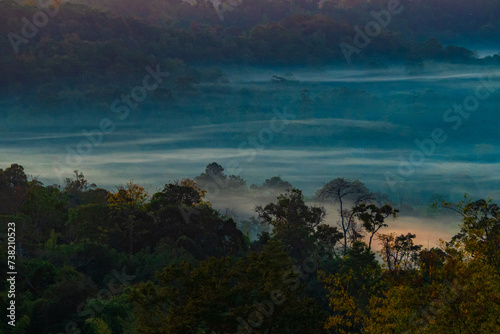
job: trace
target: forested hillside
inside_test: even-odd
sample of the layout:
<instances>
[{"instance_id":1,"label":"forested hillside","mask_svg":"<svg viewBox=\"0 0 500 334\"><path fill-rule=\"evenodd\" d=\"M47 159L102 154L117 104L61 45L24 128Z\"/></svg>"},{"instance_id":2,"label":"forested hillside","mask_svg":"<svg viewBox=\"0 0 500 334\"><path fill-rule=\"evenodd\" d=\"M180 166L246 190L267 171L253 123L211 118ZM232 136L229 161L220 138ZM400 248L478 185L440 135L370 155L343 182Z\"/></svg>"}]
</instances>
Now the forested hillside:
<instances>
[{"instance_id":1,"label":"forested hillside","mask_svg":"<svg viewBox=\"0 0 500 334\"><path fill-rule=\"evenodd\" d=\"M0 333L31 334L431 334L500 334L500 214L498 129L500 96L500 0L0 0L0 251L5 278L0 285L4 321L0 322Z\"/></svg>"},{"instance_id":2,"label":"forested hillside","mask_svg":"<svg viewBox=\"0 0 500 334\"><path fill-rule=\"evenodd\" d=\"M108 12L70 3L56 5L40 29L33 25L33 19L41 15L39 6L19 5L11 1L1 1L0 6L0 19L5 23L0 28L0 34L7 37L1 40L0 49L0 85L7 94L24 92L35 87L48 86L41 95L47 96L49 89L55 91L62 85L82 85L82 77L95 77L108 84L130 78L143 72L146 65L159 65L166 70L184 78L188 67L198 65L248 64L253 65L295 65L346 64L346 53L355 64L382 67L396 63L417 66L427 60L474 64L498 64L498 56L478 60L474 52L459 46L443 46L435 37L448 32L448 27L437 27L419 22L409 22L421 28L442 29L433 34L422 34L414 28L398 25L399 16L393 16L389 26L366 44L366 51L354 51L340 43L345 42L355 48L352 40L363 26L374 19L369 9L385 10L385 3L360 4L345 8L328 0L320 11L312 3L296 4L285 2L245 2L226 13L227 19L220 20L210 2L200 2L193 6L184 2L163 2L167 9L155 11L154 1L137 11L129 2L109 2L106 6L113 10ZM169 17L164 25L153 24L148 12L156 14L167 12ZM481 27L463 27L468 31L489 31L496 37L496 26L492 23ZM430 17L422 3L422 14L409 15L417 20ZM207 80L207 75L198 74L193 77L194 81ZM121 8L127 8L129 16L117 16ZM463 13L450 12L454 23ZM492 11L483 11L492 15L498 11L493 5ZM366 16L351 18L351 12ZM461 34L461 23L455 30ZM211 18L198 17L202 14Z\"/></svg>"},{"instance_id":3,"label":"forested hillside","mask_svg":"<svg viewBox=\"0 0 500 334\"><path fill-rule=\"evenodd\" d=\"M461 232L438 247L426 249L414 242L415 234L386 233L399 211L372 193L360 182L338 178L327 183L314 195L318 202L340 205L338 226L324 224L325 208L307 204L301 191L279 177L269 179L261 186L247 187L245 181L235 175L226 175L218 164L212 163L194 180L185 179L165 185L162 190L149 196L141 186L131 182L109 191L92 184L79 171L62 186L47 186L27 176L22 166L13 164L0 172L0 219L2 223L2 252L7 259L7 226L15 226L17 257L16 307L18 316L14 333L287 333L495 333L500 331L498 316L500 309L500 210L492 201L467 199L458 204L440 203L440 207L456 210ZM204 189L216 186L222 191L252 191L258 198L269 198L269 204L256 207L256 219L237 222L229 216L216 211L206 199ZM9 288L8 280L2 283L2 296L5 301ZM381 248L379 262L373 249L378 242ZM259 232L256 238L250 238L251 230ZM2 321L2 331L11 330Z\"/></svg>"}]
</instances>

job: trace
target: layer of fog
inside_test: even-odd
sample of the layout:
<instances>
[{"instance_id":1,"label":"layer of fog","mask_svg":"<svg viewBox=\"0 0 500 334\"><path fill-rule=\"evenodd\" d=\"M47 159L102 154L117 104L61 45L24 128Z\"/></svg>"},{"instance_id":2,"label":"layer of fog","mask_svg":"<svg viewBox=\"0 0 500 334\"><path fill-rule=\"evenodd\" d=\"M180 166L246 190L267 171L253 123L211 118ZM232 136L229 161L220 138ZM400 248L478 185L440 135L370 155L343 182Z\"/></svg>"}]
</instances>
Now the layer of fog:
<instances>
[{"instance_id":1,"label":"layer of fog","mask_svg":"<svg viewBox=\"0 0 500 334\"><path fill-rule=\"evenodd\" d=\"M422 245L426 248L438 247L442 246L440 240L448 241L459 232L460 216L450 210L439 208L434 208L430 204L426 207L422 207L420 212L416 215L400 214L397 219L387 219L388 228L384 228L379 231L382 234L394 233L398 235L410 233L416 234L415 242ZM235 193L231 194L218 192L213 192L206 197L211 203L221 213L234 218L238 223L239 227L253 239L257 238L259 233L263 231L269 231L268 226L259 224L256 209L257 206L265 207L265 205L272 202L277 203L277 193L272 196L257 196L253 194L242 195L241 193ZM326 214L323 223L340 228L340 219L338 206L328 202L324 202L320 203L310 198L305 200L309 206L324 207ZM373 250L379 250L380 248L376 236L373 241ZM397 203L389 203L395 207L399 207ZM369 236L365 233L365 241L367 242Z\"/></svg>"},{"instance_id":2,"label":"layer of fog","mask_svg":"<svg viewBox=\"0 0 500 334\"><path fill-rule=\"evenodd\" d=\"M308 196L323 184L337 177L363 180L373 191L389 193L395 199L402 197L410 204L425 205L433 195L439 194L450 200L459 200L465 191L475 197L500 198L498 176L500 157L496 147L500 139L498 129L499 79L494 68L436 64L427 64L420 75L409 75L404 67L375 70L325 68L263 68L237 67L223 68L225 79L212 83L195 85L189 92L177 92L173 101L147 99L124 120L119 120L110 110L74 105L63 114L55 115L48 109L38 115L22 110L15 114L0 107L0 169L14 162L24 165L27 171L46 184L60 183L76 169L81 170L91 181L111 190L117 185L132 179L152 192L171 181L200 174L208 163L215 161L226 167L235 162L239 165L238 174L249 183L261 184L267 178L279 175L299 188ZM414 141L427 139L435 128L443 128L449 138L442 144L409 176L404 178L403 195L391 188L386 179L386 173L397 174L401 156L406 159L418 148ZM442 119L446 111L474 94L482 79L491 74L490 84L497 90L455 130ZM116 128L77 163L68 163L68 148L76 150L79 142L87 138L82 132L95 129L103 118L111 118ZM254 152L249 138L257 138L285 108L294 115L282 131L274 133L272 139ZM64 167L59 175L55 174L54 163ZM123 91L130 91L131 87L123 87Z\"/></svg>"}]
</instances>

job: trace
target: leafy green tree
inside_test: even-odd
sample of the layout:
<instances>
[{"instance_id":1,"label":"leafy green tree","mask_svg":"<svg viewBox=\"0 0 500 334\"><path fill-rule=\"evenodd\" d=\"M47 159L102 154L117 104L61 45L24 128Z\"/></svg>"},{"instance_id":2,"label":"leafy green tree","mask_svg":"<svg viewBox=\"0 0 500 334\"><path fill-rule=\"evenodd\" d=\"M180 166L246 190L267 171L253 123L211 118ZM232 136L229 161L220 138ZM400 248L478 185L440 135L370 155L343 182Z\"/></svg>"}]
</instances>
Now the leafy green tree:
<instances>
[{"instance_id":1,"label":"leafy green tree","mask_svg":"<svg viewBox=\"0 0 500 334\"><path fill-rule=\"evenodd\" d=\"M318 225L314 234L318 244L324 247L326 251L332 254L336 254L336 250L338 242L342 240L343 234L339 231L337 227L330 226L326 224Z\"/></svg>"},{"instance_id":2,"label":"leafy green tree","mask_svg":"<svg viewBox=\"0 0 500 334\"><path fill-rule=\"evenodd\" d=\"M353 208L353 211L356 217L362 222L365 229L370 235L368 247L371 249L372 240L374 235L383 227L389 227L385 222L386 219L391 216L396 219L398 211L397 209L393 209L391 205L386 204L380 207L378 207L374 204L367 205L363 203Z\"/></svg>"},{"instance_id":3,"label":"leafy green tree","mask_svg":"<svg viewBox=\"0 0 500 334\"><path fill-rule=\"evenodd\" d=\"M460 232L452 238L451 243L453 245L463 244L466 250L472 257L480 259L488 263L496 268L500 276L500 250L498 246L500 243L500 209L497 204L493 203L492 200L479 200L475 201L469 199L466 201L462 201L456 205L449 203L443 203L447 207L453 209L462 216L462 223L460 227Z\"/></svg>"},{"instance_id":4,"label":"leafy green tree","mask_svg":"<svg viewBox=\"0 0 500 334\"><path fill-rule=\"evenodd\" d=\"M19 267L19 271L20 275L23 279L20 283L26 291L30 290L32 294L36 296L41 296L42 292L49 286L55 283L55 278L57 271L56 267L50 262L46 260L38 259L30 259L32 260L24 261L20 262ZM26 286L22 285L26 284Z\"/></svg>"},{"instance_id":5,"label":"leafy green tree","mask_svg":"<svg viewBox=\"0 0 500 334\"><path fill-rule=\"evenodd\" d=\"M27 177L22 166L17 164L10 164L12 165L4 170L0 168L0 201L2 204L0 207L0 215L15 214L19 211L27 195L28 183Z\"/></svg>"},{"instance_id":6,"label":"leafy green tree","mask_svg":"<svg viewBox=\"0 0 500 334\"><path fill-rule=\"evenodd\" d=\"M375 254L362 242L356 242L344 257L339 272L329 275L324 272L320 272L320 276L326 287L329 300L329 305L332 312L325 325L326 329L334 330L338 333L364 333L364 322L369 313L369 304L371 299L375 296L383 296L384 284L382 278L382 271L379 264L375 258Z\"/></svg>"},{"instance_id":7,"label":"leafy green tree","mask_svg":"<svg viewBox=\"0 0 500 334\"><path fill-rule=\"evenodd\" d=\"M203 200L207 191L198 188L195 182L188 179L186 179L181 182L173 183L165 185L163 191L155 193L152 197L148 207L149 210L155 211L163 207L175 205L190 207L208 203Z\"/></svg>"},{"instance_id":8,"label":"leafy green tree","mask_svg":"<svg viewBox=\"0 0 500 334\"><path fill-rule=\"evenodd\" d=\"M109 196L109 192L105 189L99 188L94 183L90 184L83 174L77 170L75 170L73 179L69 178L65 178L65 186L63 191L68 197L71 203L71 207L74 208L81 205L94 204L106 204Z\"/></svg>"},{"instance_id":9,"label":"leafy green tree","mask_svg":"<svg viewBox=\"0 0 500 334\"><path fill-rule=\"evenodd\" d=\"M236 263L229 258L212 258L201 262L198 268L189 264L173 265L166 268L157 276L158 284L150 282L138 284L132 292L131 299L136 306L134 313L138 333L224 333L230 332L281 333L322 333L322 313L311 299L301 297L299 276L294 272L290 258L277 242L270 242L261 253L249 253L247 257L239 259Z\"/></svg>"},{"instance_id":10,"label":"leafy green tree","mask_svg":"<svg viewBox=\"0 0 500 334\"><path fill-rule=\"evenodd\" d=\"M63 266L57 273L55 277L55 283L49 286L43 293L42 298L43 302L36 304L37 308L33 310L29 331L34 333L59 331L65 327L65 323L74 316L80 303L91 296L95 296L97 292L97 287L92 280L73 268L68 266Z\"/></svg>"},{"instance_id":11,"label":"leafy green tree","mask_svg":"<svg viewBox=\"0 0 500 334\"><path fill-rule=\"evenodd\" d=\"M21 212L25 218L18 226L18 240L22 242L23 246L27 250L49 238L51 231L59 233L64 233L64 226L68 216L68 201L65 195L56 187L45 187L41 184L37 183L31 185L27 192L26 197L21 208Z\"/></svg>"},{"instance_id":12,"label":"leafy green tree","mask_svg":"<svg viewBox=\"0 0 500 334\"><path fill-rule=\"evenodd\" d=\"M171 264L180 264L184 262L195 264L197 262L193 255L181 247L177 247L167 238L161 239L153 250L148 247L144 248L139 252L133 255L133 257L128 259L125 266L132 272L134 272L135 280L138 281L143 281L152 280L155 278L155 274Z\"/></svg>"},{"instance_id":13,"label":"leafy green tree","mask_svg":"<svg viewBox=\"0 0 500 334\"><path fill-rule=\"evenodd\" d=\"M112 332L105 322L100 318L92 318L86 320L86 325L85 329L86 333L93 334L112 334Z\"/></svg>"},{"instance_id":14,"label":"leafy green tree","mask_svg":"<svg viewBox=\"0 0 500 334\"><path fill-rule=\"evenodd\" d=\"M98 331L107 331L114 334L134 333L132 312L127 288L116 295L112 291L108 291L113 295L105 298L93 298L87 300L81 314L87 317L83 326L82 331L85 333L101 333Z\"/></svg>"},{"instance_id":15,"label":"leafy green tree","mask_svg":"<svg viewBox=\"0 0 500 334\"><path fill-rule=\"evenodd\" d=\"M67 235L68 239L74 242L90 241L90 240L106 244L110 244L109 235L113 232L114 226L111 222L111 216L112 212L110 207L105 204L89 204L85 205L79 205L78 207L69 209L68 220L66 223L67 229Z\"/></svg>"},{"instance_id":16,"label":"leafy green tree","mask_svg":"<svg viewBox=\"0 0 500 334\"><path fill-rule=\"evenodd\" d=\"M369 317L365 318L366 332L377 334L409 332L414 333L436 333L440 334L451 333L494 333L500 329L500 324L496 315L500 310L500 286L499 276L495 274L495 268L487 263L478 259L469 259L464 258L461 250L448 247L443 250L446 259L432 270L432 279L428 278L426 272L421 275L408 276L403 280L394 284L387 292L383 298L378 297L371 300Z\"/></svg>"},{"instance_id":17,"label":"leafy green tree","mask_svg":"<svg viewBox=\"0 0 500 334\"><path fill-rule=\"evenodd\" d=\"M305 204L303 195L301 191L297 189L291 189L286 194L280 195L277 199L277 203L268 203L265 207L257 206L256 209L262 224L267 224L273 227L272 236L286 245L292 257L301 261L310 254L315 242L314 236L315 230L322 222L325 214L323 209L318 207L311 207Z\"/></svg>"},{"instance_id":18,"label":"leafy green tree","mask_svg":"<svg viewBox=\"0 0 500 334\"><path fill-rule=\"evenodd\" d=\"M180 184L166 185L163 191L154 195L148 208L148 213L155 221L156 230L155 241L150 243L151 247L162 239L167 239L175 245L188 251L197 259L203 259L213 256L220 256L235 255L247 249L241 232L236 228L236 224L232 218L224 217L218 212L213 209L209 203L203 200L205 192L189 181L184 185Z\"/></svg>"}]
</instances>

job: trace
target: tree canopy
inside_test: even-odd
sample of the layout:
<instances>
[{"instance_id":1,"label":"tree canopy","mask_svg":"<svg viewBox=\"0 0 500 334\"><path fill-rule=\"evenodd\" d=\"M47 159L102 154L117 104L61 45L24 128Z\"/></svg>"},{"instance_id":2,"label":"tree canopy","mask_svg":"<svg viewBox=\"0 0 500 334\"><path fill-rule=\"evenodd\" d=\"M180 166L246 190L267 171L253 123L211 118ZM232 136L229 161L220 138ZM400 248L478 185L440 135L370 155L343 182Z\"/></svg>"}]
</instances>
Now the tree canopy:
<instances>
[{"instance_id":1,"label":"tree canopy","mask_svg":"<svg viewBox=\"0 0 500 334\"><path fill-rule=\"evenodd\" d=\"M497 204L489 200L467 198L459 203L441 203L457 213L461 220L459 234L437 247L426 249L415 242L416 234L379 233L381 228L392 230L387 219L396 218L399 211L391 206L357 201L372 199L371 192L359 181L334 180L325 185L327 203L342 202L349 215L343 217L356 220L362 233L367 235L346 245L343 230L325 223L325 215L331 208L314 206L297 187L289 189L265 205L256 207L256 222L266 226L255 239L238 229L237 219L218 213L205 198L206 191L194 180L186 179L168 184L150 197L141 185L131 182L108 191L91 184L81 172L76 171L73 178L67 179L65 187L47 186L25 174L21 165L13 164L0 172L0 197L9 198L0 215L3 231L7 231L8 221L16 224L16 265L18 272L16 286L17 333L50 333L77 330L87 333L399 333L406 331L422 333L497 333L500 329L500 280L498 243L499 213ZM211 163L209 171L224 179L223 167ZM380 261L370 244L373 239L380 243ZM7 237L0 240L3 255L7 256ZM5 280L1 287L6 297L10 285ZM7 331L9 326L3 321L0 330Z\"/></svg>"}]
</instances>

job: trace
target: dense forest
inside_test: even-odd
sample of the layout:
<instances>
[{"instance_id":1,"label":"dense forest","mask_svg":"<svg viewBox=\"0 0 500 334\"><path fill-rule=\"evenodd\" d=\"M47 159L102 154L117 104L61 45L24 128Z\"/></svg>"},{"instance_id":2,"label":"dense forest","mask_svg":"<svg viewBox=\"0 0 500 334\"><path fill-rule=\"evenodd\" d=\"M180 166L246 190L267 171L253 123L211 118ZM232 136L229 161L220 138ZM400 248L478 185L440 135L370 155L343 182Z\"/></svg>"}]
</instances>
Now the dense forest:
<instances>
[{"instance_id":1,"label":"dense forest","mask_svg":"<svg viewBox=\"0 0 500 334\"><path fill-rule=\"evenodd\" d=\"M500 0L57 0L0 0L0 244L3 273L17 272L1 281L1 303L8 316L0 324L0 333L129 334L307 334L330 333L397 334L500 333L500 207L488 195L498 197L498 161L497 139L498 95L496 69L500 64ZM418 219L432 217L434 231L453 220L452 237L424 247L417 235L420 223L393 228L406 215ZM244 175L211 160L236 162L246 163ZM403 163L412 168L407 174L399 172ZM135 180L162 183L147 185ZM91 182L97 174L100 185Z\"/></svg>"},{"instance_id":2,"label":"dense forest","mask_svg":"<svg viewBox=\"0 0 500 334\"><path fill-rule=\"evenodd\" d=\"M226 9L222 20L215 8L226 8L230 3L218 7L207 1L191 2L175 1L108 1L82 4L57 2L51 5L45 2L28 1L21 5L11 0L0 1L0 34L7 37L0 40L0 85L5 96L33 90L40 99L37 103L58 104L58 92L69 86L95 100L113 93L95 92L85 79L91 77L107 84L132 78L143 72L145 67L158 65L172 75L163 86L174 85L188 88L194 84L214 81L223 75L215 67L229 64L270 65L313 65L336 64L345 66L347 57L353 65L382 68L395 63L406 64L412 73L419 71L425 61L437 61L470 64L498 64L500 55L479 59L473 50L461 47L479 38L486 45L498 45L500 26L498 20L500 7L496 1L482 0L481 11L473 11L477 3L462 1L459 7L455 1L414 1L403 4L387 19L380 13L387 10L387 1L325 1L320 8L313 1L241 1ZM374 21L377 16L388 25L372 38L364 25ZM214 68L208 72L192 67L208 64ZM360 31L365 35L364 39L355 40Z\"/></svg>"},{"instance_id":3,"label":"dense forest","mask_svg":"<svg viewBox=\"0 0 500 334\"><path fill-rule=\"evenodd\" d=\"M7 225L15 222L17 261L16 304L17 320L13 333L331 333L494 333L500 332L500 208L489 200L466 198L460 203L435 203L440 209L455 211L460 232L437 247L426 249L414 242L416 235L409 231L405 234L384 233L400 213L379 194L372 194L361 181L338 178L325 183L315 194L313 199L306 199L301 191L279 177L268 178L261 186L247 186L245 181L236 175L227 175L219 164L211 162L199 176L166 184L162 190L151 195L132 181L109 192L92 184L78 171L61 186L43 184L35 178L27 176L22 166L15 164L0 170L0 219L2 223L2 255L7 258ZM236 221L229 214L216 211L206 199L206 189L215 187L222 192L250 191L256 196L270 201L265 205L255 207L255 217L248 221ZM324 221L327 206L338 215L337 226L327 225ZM2 299L6 301L10 282L3 280ZM11 329L2 322L2 333ZM309 205L311 200L325 205Z\"/></svg>"}]
</instances>

